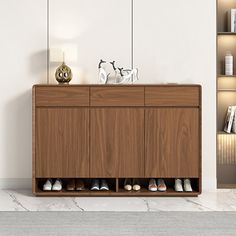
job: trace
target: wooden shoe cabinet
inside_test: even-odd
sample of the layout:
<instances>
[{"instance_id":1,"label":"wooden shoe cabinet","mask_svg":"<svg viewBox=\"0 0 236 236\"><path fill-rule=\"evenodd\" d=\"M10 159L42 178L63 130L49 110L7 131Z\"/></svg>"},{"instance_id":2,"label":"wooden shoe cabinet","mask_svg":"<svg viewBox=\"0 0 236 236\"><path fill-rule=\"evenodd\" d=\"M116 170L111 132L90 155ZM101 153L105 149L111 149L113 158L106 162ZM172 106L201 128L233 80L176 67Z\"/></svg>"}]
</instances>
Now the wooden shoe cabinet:
<instances>
[{"instance_id":1,"label":"wooden shoe cabinet","mask_svg":"<svg viewBox=\"0 0 236 236\"><path fill-rule=\"evenodd\" d=\"M36 196L196 196L201 193L201 86L197 85L34 85L33 90L33 192ZM74 191L46 192L42 191L42 186L47 178L61 178L65 184L71 178L80 178L84 180L87 187L84 191ZM184 192L180 193L175 192L173 188L175 178L190 178L194 192L188 193ZM147 187L149 178L164 178L168 188L166 192L148 192ZM89 185L93 178L101 178L109 180L110 191L89 191ZM123 183L125 178L139 178L142 188L139 192L123 190Z\"/></svg>"}]
</instances>

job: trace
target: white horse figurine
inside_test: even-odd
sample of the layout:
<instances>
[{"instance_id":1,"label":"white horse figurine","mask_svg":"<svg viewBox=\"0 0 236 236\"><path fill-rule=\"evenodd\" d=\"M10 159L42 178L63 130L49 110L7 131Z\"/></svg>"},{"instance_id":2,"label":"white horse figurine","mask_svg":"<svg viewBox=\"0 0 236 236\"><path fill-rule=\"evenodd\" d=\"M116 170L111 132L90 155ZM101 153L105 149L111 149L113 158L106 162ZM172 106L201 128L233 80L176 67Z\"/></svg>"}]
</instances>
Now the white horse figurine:
<instances>
[{"instance_id":1,"label":"white horse figurine","mask_svg":"<svg viewBox=\"0 0 236 236\"><path fill-rule=\"evenodd\" d=\"M137 81L138 79L138 69L134 69L130 70L130 69L123 70L123 68L119 68L122 79L119 83L120 84L126 83L131 84Z\"/></svg>"},{"instance_id":2,"label":"white horse figurine","mask_svg":"<svg viewBox=\"0 0 236 236\"><path fill-rule=\"evenodd\" d=\"M106 61L100 60L99 67L98 65L99 71L99 82L102 84L107 84L108 80L109 74L106 73L105 69L102 68L102 64L106 63Z\"/></svg>"},{"instance_id":3,"label":"white horse figurine","mask_svg":"<svg viewBox=\"0 0 236 236\"><path fill-rule=\"evenodd\" d=\"M98 68L99 68L99 82L102 84L107 84L110 79L110 83L117 84L131 84L137 81L138 79L138 69L132 69L134 70L129 69L117 68L115 66L115 61L109 63L113 66L112 67L114 72L115 72L113 76L109 78L110 74L111 73L107 74L106 70L102 67L102 64L107 63L106 61L100 60Z\"/></svg>"}]
</instances>

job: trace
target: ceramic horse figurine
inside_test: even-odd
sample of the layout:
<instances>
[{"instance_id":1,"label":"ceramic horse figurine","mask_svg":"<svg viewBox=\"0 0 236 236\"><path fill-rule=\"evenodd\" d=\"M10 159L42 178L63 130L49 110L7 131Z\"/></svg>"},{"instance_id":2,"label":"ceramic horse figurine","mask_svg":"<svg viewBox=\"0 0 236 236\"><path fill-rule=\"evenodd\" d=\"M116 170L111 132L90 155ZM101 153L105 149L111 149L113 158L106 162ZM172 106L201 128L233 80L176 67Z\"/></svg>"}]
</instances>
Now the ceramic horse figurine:
<instances>
[{"instance_id":1,"label":"ceramic horse figurine","mask_svg":"<svg viewBox=\"0 0 236 236\"><path fill-rule=\"evenodd\" d=\"M122 78L123 79L119 82L122 84L123 83L128 83L128 84L136 82L138 79L138 69L128 69L118 68L120 72L120 74Z\"/></svg>"},{"instance_id":2,"label":"ceramic horse figurine","mask_svg":"<svg viewBox=\"0 0 236 236\"><path fill-rule=\"evenodd\" d=\"M98 66L99 72L99 82L103 84L107 84L109 76L109 73L108 75L103 67L102 69L102 64L106 63L106 61L104 61L101 59Z\"/></svg>"},{"instance_id":3,"label":"ceramic horse figurine","mask_svg":"<svg viewBox=\"0 0 236 236\"><path fill-rule=\"evenodd\" d=\"M128 83L128 84L136 82L138 79L138 69L132 69L134 70L129 69L117 68L115 65L115 61L110 62L110 63L112 66L113 70L115 73L113 77L114 84L121 84ZM99 68L99 79L100 83L105 84L107 84L109 80L110 73L108 74L102 66L102 64L106 64L108 62L101 60L100 60L98 68ZM115 82L114 80L115 78Z\"/></svg>"}]
</instances>

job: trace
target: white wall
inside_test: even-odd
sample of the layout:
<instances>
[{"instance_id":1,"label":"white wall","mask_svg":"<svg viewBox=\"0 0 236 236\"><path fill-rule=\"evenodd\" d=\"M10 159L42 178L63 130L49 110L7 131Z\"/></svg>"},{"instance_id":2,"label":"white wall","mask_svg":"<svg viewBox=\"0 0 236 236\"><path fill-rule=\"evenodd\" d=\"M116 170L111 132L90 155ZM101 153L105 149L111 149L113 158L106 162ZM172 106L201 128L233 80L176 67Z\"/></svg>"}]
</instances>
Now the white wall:
<instances>
[{"instance_id":1,"label":"white wall","mask_svg":"<svg viewBox=\"0 0 236 236\"><path fill-rule=\"evenodd\" d=\"M31 89L33 84L45 82L46 74L46 0L7 0L1 1L0 14L0 25L1 31L0 48L1 66L0 105L0 187L17 184L21 185L29 184L31 175Z\"/></svg>"},{"instance_id":2,"label":"white wall","mask_svg":"<svg viewBox=\"0 0 236 236\"><path fill-rule=\"evenodd\" d=\"M160 83L167 82L190 83L201 83L203 88L203 189L214 189L216 185L216 155L215 151L216 115L216 98L215 66L216 62L215 37L215 0L148 0L134 0L134 65L140 69L140 83ZM3 67L2 72L0 111L0 188L2 179L31 178L31 88L34 83L46 82L46 0L16 0L7 0L2 3L0 11L0 24L2 31L0 48ZM100 58L119 61L124 67L129 67L131 63L130 26L130 1L126 0L51 0L50 5L50 42L51 46L63 43L72 43L78 45L78 61L72 65L75 72L75 78L74 82L93 83L97 81L97 63ZM65 11L61 11L65 2L69 8ZM115 46L113 49L110 39L114 41ZM52 73L50 82L54 81ZM5 179L2 183L8 183ZM100 28L102 37L99 33Z\"/></svg>"}]
</instances>

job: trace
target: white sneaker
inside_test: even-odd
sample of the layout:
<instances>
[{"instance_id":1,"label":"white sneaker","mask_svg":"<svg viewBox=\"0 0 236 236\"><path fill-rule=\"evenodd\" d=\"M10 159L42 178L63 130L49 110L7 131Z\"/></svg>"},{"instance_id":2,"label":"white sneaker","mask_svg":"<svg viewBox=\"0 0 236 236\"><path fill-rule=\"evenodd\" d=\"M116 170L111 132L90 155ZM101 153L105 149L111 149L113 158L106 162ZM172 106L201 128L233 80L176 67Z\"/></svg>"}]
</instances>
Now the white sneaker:
<instances>
[{"instance_id":1,"label":"white sneaker","mask_svg":"<svg viewBox=\"0 0 236 236\"><path fill-rule=\"evenodd\" d=\"M62 181L60 179L56 179L55 183L53 185L52 190L55 191L61 191L62 189Z\"/></svg>"},{"instance_id":2,"label":"white sneaker","mask_svg":"<svg viewBox=\"0 0 236 236\"><path fill-rule=\"evenodd\" d=\"M102 179L104 180L101 180L101 185L100 190L103 190L108 191L109 189L108 185L106 180Z\"/></svg>"},{"instance_id":3,"label":"white sneaker","mask_svg":"<svg viewBox=\"0 0 236 236\"><path fill-rule=\"evenodd\" d=\"M46 179L48 180L44 183L43 187L43 191L51 191L52 189L52 180L50 179Z\"/></svg>"},{"instance_id":4,"label":"white sneaker","mask_svg":"<svg viewBox=\"0 0 236 236\"><path fill-rule=\"evenodd\" d=\"M92 183L91 191L98 191L100 189L99 186L99 180L98 179L94 179Z\"/></svg>"},{"instance_id":5,"label":"white sneaker","mask_svg":"<svg viewBox=\"0 0 236 236\"><path fill-rule=\"evenodd\" d=\"M156 180L154 179L150 179L149 181L148 190L153 192L157 191L157 187Z\"/></svg>"},{"instance_id":6,"label":"white sneaker","mask_svg":"<svg viewBox=\"0 0 236 236\"><path fill-rule=\"evenodd\" d=\"M175 186L174 187L176 192L183 192L182 181L181 179L175 179Z\"/></svg>"},{"instance_id":7,"label":"white sneaker","mask_svg":"<svg viewBox=\"0 0 236 236\"><path fill-rule=\"evenodd\" d=\"M184 191L188 192L192 192L191 182L190 179L184 179Z\"/></svg>"},{"instance_id":8,"label":"white sneaker","mask_svg":"<svg viewBox=\"0 0 236 236\"><path fill-rule=\"evenodd\" d=\"M131 191L132 189L132 184L131 179L127 178L126 180L125 178L124 185L124 189L128 191Z\"/></svg>"},{"instance_id":9,"label":"white sneaker","mask_svg":"<svg viewBox=\"0 0 236 236\"><path fill-rule=\"evenodd\" d=\"M158 183L157 190L161 192L165 192L167 189L166 185L163 179L158 179Z\"/></svg>"}]
</instances>

